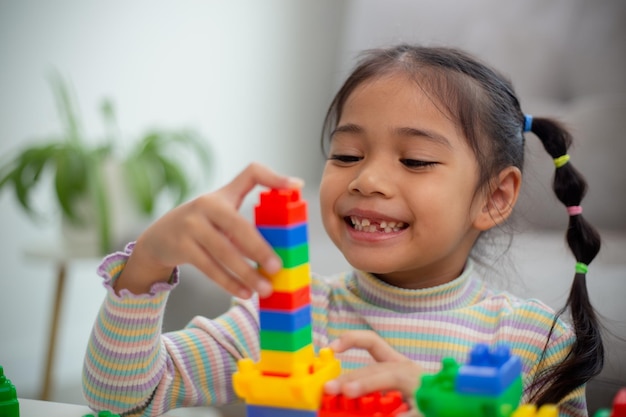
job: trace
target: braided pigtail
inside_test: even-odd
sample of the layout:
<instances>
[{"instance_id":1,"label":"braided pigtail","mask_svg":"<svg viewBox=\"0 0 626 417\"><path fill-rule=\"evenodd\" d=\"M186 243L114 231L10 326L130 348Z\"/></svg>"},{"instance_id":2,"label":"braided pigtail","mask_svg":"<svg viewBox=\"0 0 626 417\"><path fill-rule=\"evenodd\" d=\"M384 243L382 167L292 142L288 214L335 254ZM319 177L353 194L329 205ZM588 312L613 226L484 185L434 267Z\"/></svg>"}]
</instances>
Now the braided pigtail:
<instances>
[{"instance_id":1,"label":"braided pigtail","mask_svg":"<svg viewBox=\"0 0 626 417\"><path fill-rule=\"evenodd\" d=\"M575 275L569 296L564 306L556 315L552 330L558 318L569 309L576 338L571 350L564 361L547 369L536 377L531 386L536 394L532 400L539 405L550 403L557 403L572 390L584 384L603 369L604 351L597 315L590 302L586 282L587 267L600 250L601 242L599 234L582 216L581 202L587 190L587 184L582 176L569 161L568 149L572 141L570 134L557 122L549 119L526 116L525 129L533 132L541 141L547 152L552 156L556 168L553 185L553 189L558 199L566 206L570 218L566 236L568 244L577 261Z\"/></svg>"}]
</instances>

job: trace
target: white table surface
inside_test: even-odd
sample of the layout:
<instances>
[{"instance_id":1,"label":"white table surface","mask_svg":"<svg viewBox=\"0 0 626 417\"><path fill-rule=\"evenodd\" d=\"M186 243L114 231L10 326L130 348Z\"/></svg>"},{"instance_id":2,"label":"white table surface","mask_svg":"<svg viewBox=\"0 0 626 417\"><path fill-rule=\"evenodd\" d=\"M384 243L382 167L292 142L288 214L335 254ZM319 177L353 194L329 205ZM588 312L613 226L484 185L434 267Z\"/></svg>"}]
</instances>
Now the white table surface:
<instances>
[{"instance_id":1,"label":"white table surface","mask_svg":"<svg viewBox=\"0 0 626 417\"><path fill-rule=\"evenodd\" d=\"M60 403L19 398L18 400L20 407L20 417L81 417L87 414L97 415L89 407L82 405ZM221 417L218 412L209 408L186 408L173 410L163 415L173 417L195 416L212 417Z\"/></svg>"}]
</instances>

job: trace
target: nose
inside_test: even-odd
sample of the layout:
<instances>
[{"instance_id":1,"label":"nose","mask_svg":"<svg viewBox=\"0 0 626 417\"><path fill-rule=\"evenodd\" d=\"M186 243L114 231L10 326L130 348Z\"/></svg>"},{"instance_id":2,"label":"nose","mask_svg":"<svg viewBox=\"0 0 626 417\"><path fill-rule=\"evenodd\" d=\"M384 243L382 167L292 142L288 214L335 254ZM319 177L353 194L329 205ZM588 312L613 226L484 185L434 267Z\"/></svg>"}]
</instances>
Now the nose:
<instances>
[{"instance_id":1,"label":"nose","mask_svg":"<svg viewBox=\"0 0 626 417\"><path fill-rule=\"evenodd\" d=\"M350 192L367 196L374 196L391 197L393 193L394 185L391 175L391 167L379 162L372 160L361 164L360 169L357 171L355 176L349 184L349 188Z\"/></svg>"}]
</instances>

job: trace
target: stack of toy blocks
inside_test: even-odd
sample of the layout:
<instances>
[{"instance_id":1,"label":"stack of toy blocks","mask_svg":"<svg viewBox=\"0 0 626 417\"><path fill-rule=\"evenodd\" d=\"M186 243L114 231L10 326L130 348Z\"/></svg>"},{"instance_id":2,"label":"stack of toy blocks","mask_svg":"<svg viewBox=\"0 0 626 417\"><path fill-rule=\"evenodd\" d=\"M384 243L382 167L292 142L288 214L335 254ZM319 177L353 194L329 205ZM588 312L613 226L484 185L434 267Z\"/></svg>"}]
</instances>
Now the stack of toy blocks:
<instances>
[{"instance_id":1,"label":"stack of toy blocks","mask_svg":"<svg viewBox=\"0 0 626 417\"><path fill-rule=\"evenodd\" d=\"M283 268L276 274L270 274L260 268L261 273L271 281L273 288L272 296L260 299L260 343L261 351L259 363L255 363L250 359L239 360L238 370L233 376L233 385L236 393L247 402L247 417L315 417L321 403L323 384L340 375L340 364L330 349L321 349L316 358L312 342L312 324L310 300L310 273L308 252L307 207L298 190L283 190L273 189L260 194L260 204L255 207L255 223L262 236L268 241L282 260Z\"/></svg>"},{"instance_id":2,"label":"stack of toy blocks","mask_svg":"<svg viewBox=\"0 0 626 417\"><path fill-rule=\"evenodd\" d=\"M626 417L626 387L619 390L615 397L613 401L613 405L612 409L602 409L597 411L594 415L594 417Z\"/></svg>"},{"instance_id":3,"label":"stack of toy blocks","mask_svg":"<svg viewBox=\"0 0 626 417\"><path fill-rule=\"evenodd\" d=\"M491 417L509 417L519 404L522 395L521 364L520 357L512 356L508 347L502 346L497 347L490 351L487 345L479 344L470 352L470 359L467 364L459 366L453 358L446 358L442 361L443 367L438 374L422 376L421 386L416 392L415 397L417 405L425 417L454 417L464 415Z\"/></svg>"},{"instance_id":4,"label":"stack of toy blocks","mask_svg":"<svg viewBox=\"0 0 626 417\"><path fill-rule=\"evenodd\" d=\"M17 397L16 389L9 379L5 377L3 367L0 365L0 417L19 417L19 405Z\"/></svg>"}]
</instances>

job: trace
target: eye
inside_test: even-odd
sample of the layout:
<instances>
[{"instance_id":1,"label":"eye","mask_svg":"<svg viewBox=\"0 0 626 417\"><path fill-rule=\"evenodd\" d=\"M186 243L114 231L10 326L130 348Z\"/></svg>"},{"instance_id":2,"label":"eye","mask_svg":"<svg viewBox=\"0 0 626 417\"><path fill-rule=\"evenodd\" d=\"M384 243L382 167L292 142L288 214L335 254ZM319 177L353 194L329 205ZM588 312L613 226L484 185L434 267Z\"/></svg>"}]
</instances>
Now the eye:
<instances>
[{"instance_id":1,"label":"eye","mask_svg":"<svg viewBox=\"0 0 626 417\"><path fill-rule=\"evenodd\" d=\"M352 155L334 154L329 157L329 161L330 160L336 161L342 164L348 164L357 162L363 159L362 157Z\"/></svg>"},{"instance_id":2,"label":"eye","mask_svg":"<svg viewBox=\"0 0 626 417\"><path fill-rule=\"evenodd\" d=\"M434 166L438 164L438 162L430 161L426 161L411 159L400 159L401 163L403 163L406 167L414 169L425 168Z\"/></svg>"}]
</instances>

